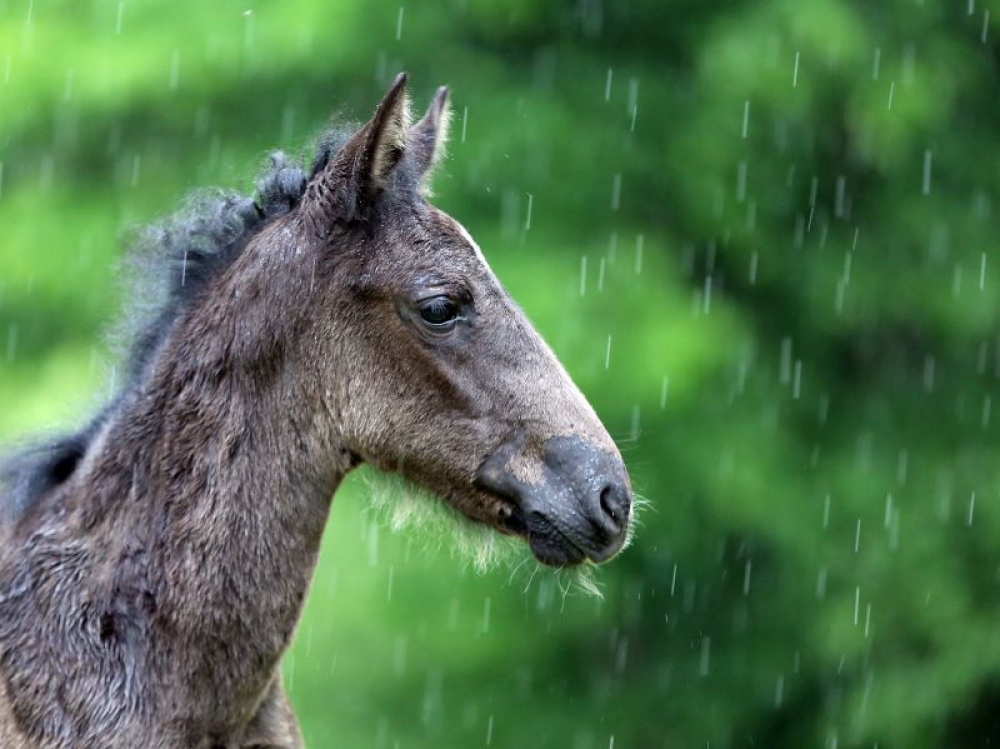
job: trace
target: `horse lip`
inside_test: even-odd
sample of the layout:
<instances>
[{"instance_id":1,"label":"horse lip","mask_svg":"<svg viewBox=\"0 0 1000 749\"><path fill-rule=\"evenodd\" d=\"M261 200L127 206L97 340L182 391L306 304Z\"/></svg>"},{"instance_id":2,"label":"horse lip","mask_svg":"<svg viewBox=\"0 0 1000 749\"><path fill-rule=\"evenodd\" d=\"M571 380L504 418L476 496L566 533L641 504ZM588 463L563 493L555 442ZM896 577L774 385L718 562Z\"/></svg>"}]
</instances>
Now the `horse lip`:
<instances>
[{"instance_id":1,"label":"horse lip","mask_svg":"<svg viewBox=\"0 0 1000 749\"><path fill-rule=\"evenodd\" d=\"M484 470L485 466L477 474L474 484L479 490L501 500L508 513L498 521L500 530L516 536L527 542L533 553L542 563L552 566L574 565L584 561L600 564L614 557L624 545L624 536L616 543L604 548L597 548L574 539L572 533L561 527L556 516L533 508L530 493L527 489L498 470ZM556 542L570 552L567 559L557 562L549 561L536 551L537 540L556 540ZM547 528L543 530L533 526L531 519L532 515L544 520Z\"/></svg>"},{"instance_id":2,"label":"horse lip","mask_svg":"<svg viewBox=\"0 0 1000 749\"><path fill-rule=\"evenodd\" d=\"M574 538L574 534L563 529L555 517L546 516L549 525L554 533L549 536L556 535L567 546L571 548L585 560L597 564L601 564L613 558L621 551L625 544L626 537L623 533L614 543L603 547L599 547L585 542L581 542Z\"/></svg>"}]
</instances>

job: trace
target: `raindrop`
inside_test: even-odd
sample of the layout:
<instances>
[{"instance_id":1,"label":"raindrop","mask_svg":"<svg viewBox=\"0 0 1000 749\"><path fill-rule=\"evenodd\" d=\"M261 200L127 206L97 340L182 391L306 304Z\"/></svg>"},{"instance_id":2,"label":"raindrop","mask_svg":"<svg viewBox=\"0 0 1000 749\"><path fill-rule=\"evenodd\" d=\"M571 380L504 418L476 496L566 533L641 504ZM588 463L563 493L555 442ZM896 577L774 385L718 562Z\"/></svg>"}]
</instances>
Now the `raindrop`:
<instances>
[{"instance_id":1,"label":"raindrop","mask_svg":"<svg viewBox=\"0 0 1000 749\"><path fill-rule=\"evenodd\" d=\"M125 3L124 0L120 0L118 4L114 32L116 35L120 35L122 30L122 26Z\"/></svg>"},{"instance_id":2,"label":"raindrop","mask_svg":"<svg viewBox=\"0 0 1000 749\"><path fill-rule=\"evenodd\" d=\"M637 404L633 406L631 414L630 433L630 438L633 442L638 439L640 426L640 408Z\"/></svg>"},{"instance_id":3,"label":"raindrop","mask_svg":"<svg viewBox=\"0 0 1000 749\"><path fill-rule=\"evenodd\" d=\"M859 622L860 600L860 587L856 586L855 592L854 615L854 625L857 626Z\"/></svg>"},{"instance_id":4,"label":"raindrop","mask_svg":"<svg viewBox=\"0 0 1000 749\"><path fill-rule=\"evenodd\" d=\"M895 81L891 81L888 96L887 109L891 111L892 107L894 97Z\"/></svg>"},{"instance_id":5,"label":"raindrop","mask_svg":"<svg viewBox=\"0 0 1000 749\"><path fill-rule=\"evenodd\" d=\"M881 51L879 47L876 47L874 51L874 56L872 70L872 80L878 80L879 75L880 63Z\"/></svg>"},{"instance_id":6,"label":"raindrop","mask_svg":"<svg viewBox=\"0 0 1000 749\"><path fill-rule=\"evenodd\" d=\"M171 60L169 80L169 90L176 90L179 86L179 79L181 54L179 49L175 49L172 54Z\"/></svg>"},{"instance_id":7,"label":"raindrop","mask_svg":"<svg viewBox=\"0 0 1000 749\"><path fill-rule=\"evenodd\" d=\"M665 408L667 401L669 386L669 377L664 376L662 382L660 396L660 409L662 410Z\"/></svg>"},{"instance_id":8,"label":"raindrop","mask_svg":"<svg viewBox=\"0 0 1000 749\"><path fill-rule=\"evenodd\" d=\"M8 329L8 333L6 345L6 359L8 362L12 362L16 356L18 337L18 326L14 323L10 323Z\"/></svg>"},{"instance_id":9,"label":"raindrop","mask_svg":"<svg viewBox=\"0 0 1000 749\"><path fill-rule=\"evenodd\" d=\"M702 641L700 660L699 672L702 677L708 676L710 671L710 661L711 637L705 636Z\"/></svg>"},{"instance_id":10,"label":"raindrop","mask_svg":"<svg viewBox=\"0 0 1000 749\"><path fill-rule=\"evenodd\" d=\"M466 142L467 127L468 119L468 106L463 107L463 116L461 136L461 144Z\"/></svg>"},{"instance_id":11,"label":"raindrop","mask_svg":"<svg viewBox=\"0 0 1000 749\"><path fill-rule=\"evenodd\" d=\"M973 523L975 505L976 497L976 493L972 492L970 497L967 516L967 525L971 527Z\"/></svg>"},{"instance_id":12,"label":"raindrop","mask_svg":"<svg viewBox=\"0 0 1000 749\"><path fill-rule=\"evenodd\" d=\"M493 728L494 718L493 714L490 714L487 724L486 743L487 747L491 745L492 741Z\"/></svg>"},{"instance_id":13,"label":"raindrop","mask_svg":"<svg viewBox=\"0 0 1000 749\"><path fill-rule=\"evenodd\" d=\"M792 395L794 400L798 400L800 396L801 388L802 364L802 360L796 360L794 365L793 390Z\"/></svg>"},{"instance_id":14,"label":"raindrop","mask_svg":"<svg viewBox=\"0 0 1000 749\"><path fill-rule=\"evenodd\" d=\"M486 597L484 602L483 619L482 631L484 635L489 631L491 607L491 597Z\"/></svg>"},{"instance_id":15,"label":"raindrop","mask_svg":"<svg viewBox=\"0 0 1000 749\"><path fill-rule=\"evenodd\" d=\"M738 203L744 202L746 196L747 162L744 160L739 162L738 166L736 187L735 194L735 198Z\"/></svg>"},{"instance_id":16,"label":"raindrop","mask_svg":"<svg viewBox=\"0 0 1000 749\"><path fill-rule=\"evenodd\" d=\"M644 234L638 234L636 240L635 271L636 275L641 274L642 268L644 241Z\"/></svg>"},{"instance_id":17,"label":"raindrop","mask_svg":"<svg viewBox=\"0 0 1000 749\"><path fill-rule=\"evenodd\" d=\"M610 101L613 76L613 72L612 68L608 68L606 77L604 97L605 101Z\"/></svg>"},{"instance_id":18,"label":"raindrop","mask_svg":"<svg viewBox=\"0 0 1000 749\"><path fill-rule=\"evenodd\" d=\"M990 13L987 8L984 12L982 29L981 34L981 43L985 44L987 40L987 34L989 25Z\"/></svg>"},{"instance_id":19,"label":"raindrop","mask_svg":"<svg viewBox=\"0 0 1000 749\"><path fill-rule=\"evenodd\" d=\"M750 109L750 101L746 100L744 104L743 120L742 127L742 138L745 139L748 137L749 113Z\"/></svg>"},{"instance_id":20,"label":"raindrop","mask_svg":"<svg viewBox=\"0 0 1000 749\"><path fill-rule=\"evenodd\" d=\"M784 681L784 675L779 675L776 680L774 701L775 707L781 707L783 703Z\"/></svg>"},{"instance_id":21,"label":"raindrop","mask_svg":"<svg viewBox=\"0 0 1000 749\"><path fill-rule=\"evenodd\" d=\"M794 60L794 64L792 84L793 88L797 87L797 84L799 72L800 52L796 51Z\"/></svg>"},{"instance_id":22,"label":"raindrop","mask_svg":"<svg viewBox=\"0 0 1000 749\"><path fill-rule=\"evenodd\" d=\"M827 421L829 412L830 399L828 394L824 393L819 398L818 420L820 425L825 425Z\"/></svg>"},{"instance_id":23,"label":"raindrop","mask_svg":"<svg viewBox=\"0 0 1000 749\"><path fill-rule=\"evenodd\" d=\"M781 341L779 373L779 382L784 385L789 383L791 378L792 354L792 339L789 337L784 337Z\"/></svg>"},{"instance_id":24,"label":"raindrop","mask_svg":"<svg viewBox=\"0 0 1000 749\"><path fill-rule=\"evenodd\" d=\"M754 250L751 254L749 272L749 282L752 286L756 284L758 267L759 257L758 251Z\"/></svg>"},{"instance_id":25,"label":"raindrop","mask_svg":"<svg viewBox=\"0 0 1000 749\"><path fill-rule=\"evenodd\" d=\"M923 166L922 189L922 195L930 195L932 162L932 151L928 149L924 151Z\"/></svg>"},{"instance_id":26,"label":"raindrop","mask_svg":"<svg viewBox=\"0 0 1000 749\"><path fill-rule=\"evenodd\" d=\"M402 31L404 16L404 7L400 5L398 13L396 28L396 41L400 40Z\"/></svg>"},{"instance_id":27,"label":"raindrop","mask_svg":"<svg viewBox=\"0 0 1000 749\"><path fill-rule=\"evenodd\" d=\"M605 363L605 369L608 370L610 363L611 343L612 337L610 333L607 338L606 348Z\"/></svg>"},{"instance_id":28,"label":"raindrop","mask_svg":"<svg viewBox=\"0 0 1000 749\"><path fill-rule=\"evenodd\" d=\"M752 567L752 560L747 560L745 566L743 585L743 595L747 597L749 593Z\"/></svg>"},{"instance_id":29,"label":"raindrop","mask_svg":"<svg viewBox=\"0 0 1000 749\"><path fill-rule=\"evenodd\" d=\"M581 258L580 279L580 295L585 297L586 289L587 263L587 255L583 255Z\"/></svg>"},{"instance_id":30,"label":"raindrop","mask_svg":"<svg viewBox=\"0 0 1000 749\"><path fill-rule=\"evenodd\" d=\"M838 175L836 180L835 195L835 207L834 214L836 218L842 218L844 214L846 179L844 175Z\"/></svg>"},{"instance_id":31,"label":"raindrop","mask_svg":"<svg viewBox=\"0 0 1000 749\"><path fill-rule=\"evenodd\" d=\"M611 196L611 211L619 211L620 199L622 176L620 172L614 175Z\"/></svg>"},{"instance_id":32,"label":"raindrop","mask_svg":"<svg viewBox=\"0 0 1000 749\"><path fill-rule=\"evenodd\" d=\"M924 390L929 393L932 392L934 386L935 370L935 360L933 356L927 356L924 363L923 380Z\"/></svg>"},{"instance_id":33,"label":"raindrop","mask_svg":"<svg viewBox=\"0 0 1000 749\"><path fill-rule=\"evenodd\" d=\"M982 292L985 286L986 264L986 254L984 251L981 255L980 272L979 287Z\"/></svg>"},{"instance_id":34,"label":"raindrop","mask_svg":"<svg viewBox=\"0 0 1000 749\"><path fill-rule=\"evenodd\" d=\"M801 214L796 216L793 244L796 249L802 249L804 242L804 238L806 227L805 221Z\"/></svg>"},{"instance_id":35,"label":"raindrop","mask_svg":"<svg viewBox=\"0 0 1000 749\"><path fill-rule=\"evenodd\" d=\"M816 596L818 600L823 600L825 597L827 581L827 569L824 565L818 572L816 590Z\"/></svg>"},{"instance_id":36,"label":"raindrop","mask_svg":"<svg viewBox=\"0 0 1000 749\"><path fill-rule=\"evenodd\" d=\"M859 554L862 519L858 518L856 526L855 540L854 545L854 552Z\"/></svg>"},{"instance_id":37,"label":"raindrop","mask_svg":"<svg viewBox=\"0 0 1000 749\"><path fill-rule=\"evenodd\" d=\"M533 204L533 196L531 193L527 193L527 199L526 216L524 230L526 233L529 229L530 231L532 214Z\"/></svg>"},{"instance_id":38,"label":"raindrop","mask_svg":"<svg viewBox=\"0 0 1000 749\"><path fill-rule=\"evenodd\" d=\"M887 530L889 527L893 512L893 497L891 492L886 494L884 517L884 525Z\"/></svg>"},{"instance_id":39,"label":"raindrop","mask_svg":"<svg viewBox=\"0 0 1000 749\"><path fill-rule=\"evenodd\" d=\"M677 566L676 562L673 566L670 589L670 593L671 597L674 597L677 579L678 564Z\"/></svg>"},{"instance_id":40,"label":"raindrop","mask_svg":"<svg viewBox=\"0 0 1000 749\"><path fill-rule=\"evenodd\" d=\"M629 79L627 111L631 111L633 112L637 109L638 97L638 89L639 83L637 78L633 77Z\"/></svg>"},{"instance_id":41,"label":"raindrop","mask_svg":"<svg viewBox=\"0 0 1000 749\"><path fill-rule=\"evenodd\" d=\"M246 10L243 14L246 20L244 32L244 49L248 50L252 48L254 44L254 15L253 10Z\"/></svg>"}]
</instances>

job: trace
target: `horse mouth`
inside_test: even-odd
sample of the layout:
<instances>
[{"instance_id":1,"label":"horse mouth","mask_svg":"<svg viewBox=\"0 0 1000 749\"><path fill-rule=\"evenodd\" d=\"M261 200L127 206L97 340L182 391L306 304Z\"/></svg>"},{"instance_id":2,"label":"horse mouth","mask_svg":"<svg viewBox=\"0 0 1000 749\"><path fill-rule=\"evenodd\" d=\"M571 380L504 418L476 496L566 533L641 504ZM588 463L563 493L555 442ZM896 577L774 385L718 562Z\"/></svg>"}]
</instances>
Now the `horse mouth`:
<instances>
[{"instance_id":1,"label":"horse mouth","mask_svg":"<svg viewBox=\"0 0 1000 749\"><path fill-rule=\"evenodd\" d=\"M511 497L492 492L487 492L500 499L503 503L498 514L497 531L518 537L525 541L534 556L540 563L554 567L567 567L577 565L589 560L596 562L604 561L592 552L587 550L548 518L540 513L534 512L526 513Z\"/></svg>"}]
</instances>

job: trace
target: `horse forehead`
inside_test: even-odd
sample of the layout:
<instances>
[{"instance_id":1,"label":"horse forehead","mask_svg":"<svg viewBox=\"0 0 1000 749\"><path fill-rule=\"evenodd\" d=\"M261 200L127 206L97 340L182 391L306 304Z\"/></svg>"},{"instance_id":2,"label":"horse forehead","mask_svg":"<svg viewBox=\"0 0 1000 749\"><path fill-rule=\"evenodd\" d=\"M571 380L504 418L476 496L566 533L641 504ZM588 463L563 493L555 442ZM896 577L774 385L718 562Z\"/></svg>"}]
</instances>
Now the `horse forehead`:
<instances>
[{"instance_id":1,"label":"horse forehead","mask_svg":"<svg viewBox=\"0 0 1000 749\"><path fill-rule=\"evenodd\" d=\"M432 206L430 206L430 219L435 228L451 236L459 246L469 251L475 262L483 271L492 284L499 286L499 282L478 244L464 226L451 216Z\"/></svg>"}]
</instances>

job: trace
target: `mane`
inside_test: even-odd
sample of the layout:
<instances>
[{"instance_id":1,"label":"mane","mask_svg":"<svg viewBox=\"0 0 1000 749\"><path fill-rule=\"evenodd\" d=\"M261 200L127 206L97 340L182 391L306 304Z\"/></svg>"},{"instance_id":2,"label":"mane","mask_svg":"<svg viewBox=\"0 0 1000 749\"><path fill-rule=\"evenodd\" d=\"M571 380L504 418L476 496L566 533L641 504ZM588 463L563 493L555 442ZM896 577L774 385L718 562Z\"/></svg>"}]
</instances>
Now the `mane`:
<instances>
[{"instance_id":1,"label":"mane","mask_svg":"<svg viewBox=\"0 0 1000 749\"><path fill-rule=\"evenodd\" d=\"M0 522L16 522L35 502L71 476L103 424L113 415L123 395L135 389L146 378L149 366L177 319L203 295L208 287L236 261L250 242L267 224L292 210L301 198L309 181L347 141L354 129L344 125L334 125L319 139L309 171L278 150L269 154L267 166L255 182L255 190L249 195L222 189L197 191L189 197L180 211L141 230L127 247L125 255L127 302L118 328L123 376L112 399L78 431L37 440L0 459Z\"/></svg>"}]
</instances>

